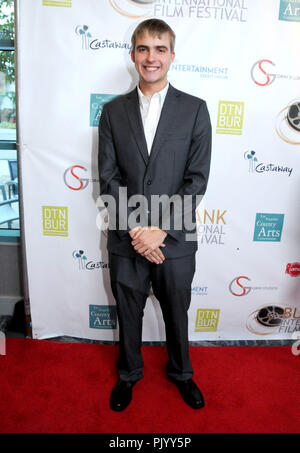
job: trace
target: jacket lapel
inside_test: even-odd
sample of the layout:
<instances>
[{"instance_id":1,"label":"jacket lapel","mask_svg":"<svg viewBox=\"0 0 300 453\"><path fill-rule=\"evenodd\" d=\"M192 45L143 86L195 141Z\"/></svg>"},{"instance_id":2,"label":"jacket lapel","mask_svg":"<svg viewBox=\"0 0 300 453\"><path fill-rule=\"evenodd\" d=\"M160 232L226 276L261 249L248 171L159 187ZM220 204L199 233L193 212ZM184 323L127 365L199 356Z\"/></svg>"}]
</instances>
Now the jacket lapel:
<instances>
[{"instance_id":1,"label":"jacket lapel","mask_svg":"<svg viewBox=\"0 0 300 453\"><path fill-rule=\"evenodd\" d=\"M180 95L180 93L170 85L164 102L156 132L150 154L149 165L151 165L156 157L163 143L167 138L168 133L172 130L172 125L174 124L174 120L178 111L178 98Z\"/></svg>"},{"instance_id":2,"label":"jacket lapel","mask_svg":"<svg viewBox=\"0 0 300 453\"><path fill-rule=\"evenodd\" d=\"M125 108L126 108L132 132L134 136L139 150L144 160L146 166L147 166L149 158L147 147L141 115L139 105L137 89L132 90L126 97Z\"/></svg>"}]
</instances>

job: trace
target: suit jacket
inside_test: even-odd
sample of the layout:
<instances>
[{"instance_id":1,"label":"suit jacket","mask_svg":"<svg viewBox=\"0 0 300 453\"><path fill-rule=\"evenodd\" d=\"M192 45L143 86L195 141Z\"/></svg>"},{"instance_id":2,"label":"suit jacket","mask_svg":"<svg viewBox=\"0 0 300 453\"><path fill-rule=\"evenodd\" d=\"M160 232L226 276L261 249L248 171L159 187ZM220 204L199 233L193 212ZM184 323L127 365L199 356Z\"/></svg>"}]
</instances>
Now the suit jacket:
<instances>
[{"instance_id":1,"label":"suit jacket","mask_svg":"<svg viewBox=\"0 0 300 453\"><path fill-rule=\"evenodd\" d=\"M131 257L138 256L131 244L131 238L128 233L132 226L127 226L127 220L131 214L131 220L136 217L135 205L127 207L120 203L119 189L127 190L126 202L133 195L143 195L148 203L138 210L144 214L137 218L142 225L153 224L163 229L168 233L164 242L167 246L162 249L166 259L180 257L195 253L197 249L197 238L195 233L193 240L186 241L186 231L195 231L196 228L187 230L183 221L180 231L175 225L173 204L170 211L170 226L162 225L162 212L153 219L151 215L154 211L151 196L166 195L170 197L176 195L183 201L184 195L190 195L193 201L191 211L195 223L196 195L204 195L207 185L209 173L211 152L211 124L205 101L180 91L169 85L149 157L141 116L137 89L116 98L104 105L99 126L99 175L101 195L111 195L116 202L115 211L108 205L109 217L116 215L116 229L110 224L107 245L109 251L118 255Z\"/></svg>"}]
</instances>

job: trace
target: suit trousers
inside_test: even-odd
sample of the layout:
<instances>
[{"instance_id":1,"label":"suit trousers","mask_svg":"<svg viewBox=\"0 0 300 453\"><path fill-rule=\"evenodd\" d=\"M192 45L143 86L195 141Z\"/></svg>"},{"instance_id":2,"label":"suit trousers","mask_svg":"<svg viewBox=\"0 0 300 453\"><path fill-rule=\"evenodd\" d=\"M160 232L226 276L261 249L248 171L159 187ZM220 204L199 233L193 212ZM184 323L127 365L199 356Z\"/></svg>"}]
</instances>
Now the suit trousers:
<instances>
[{"instance_id":1,"label":"suit trousers","mask_svg":"<svg viewBox=\"0 0 300 453\"><path fill-rule=\"evenodd\" d=\"M143 378L143 368L144 364L141 352L142 336L142 327L144 310L151 286L154 294L160 304L165 325L167 350L169 359L166 366L166 370L169 377L174 380L185 380L193 377L193 370L189 356L188 329L188 311L191 299L191 286L195 270L195 253L181 258L167 259L161 264L153 264L140 255L133 258L121 256L109 253L109 260L111 287L116 302L119 325L119 358L117 366L119 378L125 381L135 381Z\"/></svg>"}]
</instances>

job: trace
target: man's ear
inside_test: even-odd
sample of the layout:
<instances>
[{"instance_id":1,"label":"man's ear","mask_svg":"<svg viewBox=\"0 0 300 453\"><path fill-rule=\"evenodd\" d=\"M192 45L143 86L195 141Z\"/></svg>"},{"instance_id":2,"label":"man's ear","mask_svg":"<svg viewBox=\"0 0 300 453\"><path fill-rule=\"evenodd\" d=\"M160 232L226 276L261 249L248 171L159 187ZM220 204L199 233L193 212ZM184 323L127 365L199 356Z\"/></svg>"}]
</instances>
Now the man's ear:
<instances>
[{"instance_id":1,"label":"man's ear","mask_svg":"<svg viewBox=\"0 0 300 453\"><path fill-rule=\"evenodd\" d=\"M173 63L175 56L175 52L172 52L171 61L171 63Z\"/></svg>"},{"instance_id":2,"label":"man's ear","mask_svg":"<svg viewBox=\"0 0 300 453\"><path fill-rule=\"evenodd\" d=\"M131 50L131 59L135 64L135 57L134 50Z\"/></svg>"}]
</instances>

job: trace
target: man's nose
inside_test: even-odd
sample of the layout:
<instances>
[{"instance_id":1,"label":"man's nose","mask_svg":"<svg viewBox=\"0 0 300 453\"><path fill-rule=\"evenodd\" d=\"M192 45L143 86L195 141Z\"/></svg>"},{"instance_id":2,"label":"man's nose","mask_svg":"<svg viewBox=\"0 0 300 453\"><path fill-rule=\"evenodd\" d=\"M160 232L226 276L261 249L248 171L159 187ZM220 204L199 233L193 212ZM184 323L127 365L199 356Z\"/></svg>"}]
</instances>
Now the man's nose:
<instances>
[{"instance_id":1,"label":"man's nose","mask_svg":"<svg viewBox=\"0 0 300 453\"><path fill-rule=\"evenodd\" d=\"M147 59L150 63L150 61L154 61L155 59L155 51L151 49L150 49L147 56Z\"/></svg>"}]
</instances>

